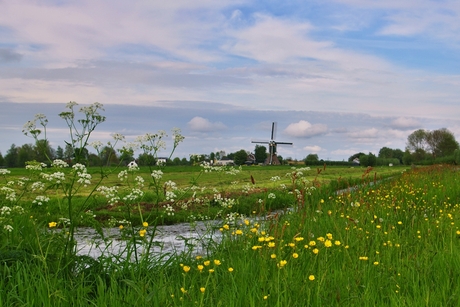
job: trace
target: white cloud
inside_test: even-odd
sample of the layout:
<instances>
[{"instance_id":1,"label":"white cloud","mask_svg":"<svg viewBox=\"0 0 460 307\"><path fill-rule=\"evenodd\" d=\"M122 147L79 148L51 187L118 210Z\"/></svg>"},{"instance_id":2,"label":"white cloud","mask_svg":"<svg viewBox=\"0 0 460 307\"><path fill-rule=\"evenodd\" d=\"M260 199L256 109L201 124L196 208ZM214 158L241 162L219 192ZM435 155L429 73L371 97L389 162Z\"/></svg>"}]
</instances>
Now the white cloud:
<instances>
[{"instance_id":1,"label":"white cloud","mask_svg":"<svg viewBox=\"0 0 460 307\"><path fill-rule=\"evenodd\" d=\"M311 124L307 121L303 120L299 121L300 122L290 124L284 131L287 135L300 138L309 138L315 136L326 134L328 132L328 128L327 125L321 124Z\"/></svg>"},{"instance_id":2,"label":"white cloud","mask_svg":"<svg viewBox=\"0 0 460 307\"><path fill-rule=\"evenodd\" d=\"M417 128L421 126L421 124L418 120L411 118L401 117L396 118L398 119L393 120L390 124L391 127L396 129L407 130Z\"/></svg>"},{"instance_id":3,"label":"white cloud","mask_svg":"<svg viewBox=\"0 0 460 307\"><path fill-rule=\"evenodd\" d=\"M303 149L308 152L313 153L318 153L323 150L320 146L316 145L312 145L314 146L305 146Z\"/></svg>"},{"instance_id":4,"label":"white cloud","mask_svg":"<svg viewBox=\"0 0 460 307\"><path fill-rule=\"evenodd\" d=\"M207 119L197 116L188 122L188 124L189 128L193 131L200 132L211 132L225 129L226 127L223 123L219 122L212 122Z\"/></svg>"},{"instance_id":5,"label":"white cloud","mask_svg":"<svg viewBox=\"0 0 460 307\"><path fill-rule=\"evenodd\" d=\"M367 139L371 138L372 139L377 138L379 133L378 129L374 128L370 128L370 129L357 130L355 131L349 132L348 131L347 136L354 139Z\"/></svg>"}]
</instances>

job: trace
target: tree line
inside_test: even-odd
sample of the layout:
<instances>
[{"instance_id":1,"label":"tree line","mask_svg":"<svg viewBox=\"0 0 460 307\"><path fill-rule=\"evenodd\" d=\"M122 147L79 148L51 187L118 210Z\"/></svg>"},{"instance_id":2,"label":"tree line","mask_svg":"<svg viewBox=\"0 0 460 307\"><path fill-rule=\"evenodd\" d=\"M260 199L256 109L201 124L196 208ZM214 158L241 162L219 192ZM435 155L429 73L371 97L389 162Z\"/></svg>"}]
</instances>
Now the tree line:
<instances>
[{"instance_id":1,"label":"tree line","mask_svg":"<svg viewBox=\"0 0 460 307\"><path fill-rule=\"evenodd\" d=\"M330 165L351 165L357 161L363 166L398 165L445 163L460 163L460 147L453 133L445 128L432 131L421 129L415 131L408 136L405 150L382 147L376 156L371 151L367 154L360 152L349 157L347 161L324 161L316 154L308 154L304 160L305 165L321 165L326 162ZM56 150L45 140L37 140L35 144L26 144L19 146L12 144L4 157L0 152L0 166L11 168L18 167L24 167L28 161L47 162L48 158L55 159L60 159L71 162L75 155L75 150L69 143L64 147L58 146ZM266 162L268 156L267 147L259 145L255 145L254 154L243 149L226 155L223 151L208 154L190 155L190 159L176 157L166 162L170 165L191 165L205 161L213 161L223 159L232 159L237 166L250 162L257 164ZM134 160L141 166L155 165L158 158L147 154L141 154L134 158L134 152L124 151L117 153L110 145L101 149L99 155L90 152L84 147L79 155L83 156L88 166L110 166L129 163ZM285 164L292 160L291 158L284 159L278 156L280 163Z\"/></svg>"}]
</instances>

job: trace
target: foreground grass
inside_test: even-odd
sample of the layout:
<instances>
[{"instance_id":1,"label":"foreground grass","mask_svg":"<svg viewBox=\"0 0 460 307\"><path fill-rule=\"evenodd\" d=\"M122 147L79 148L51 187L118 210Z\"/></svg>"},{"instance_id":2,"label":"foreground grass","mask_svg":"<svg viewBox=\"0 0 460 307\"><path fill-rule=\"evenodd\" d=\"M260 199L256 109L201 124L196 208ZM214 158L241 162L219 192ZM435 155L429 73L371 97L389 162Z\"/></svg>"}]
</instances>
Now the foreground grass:
<instances>
[{"instance_id":1,"label":"foreground grass","mask_svg":"<svg viewBox=\"0 0 460 307\"><path fill-rule=\"evenodd\" d=\"M460 221L458 183L458 172L457 168L437 166L413 170L389 181L383 181L377 186L364 186L350 193L332 194L326 189L309 190L310 194L300 194L291 203L293 210L270 217L239 218L230 223L223 221L220 229L222 242L208 245L207 253L200 255L185 254L159 259L151 255L132 261L110 258L94 260L76 256L70 267L63 268L55 263L51 253L44 251L32 253L32 249L25 249L24 253L3 253L0 284L0 306L267 306L457 306L460 297ZM49 249L59 249L50 240ZM28 231L41 232L39 226Z\"/></svg>"}]
</instances>

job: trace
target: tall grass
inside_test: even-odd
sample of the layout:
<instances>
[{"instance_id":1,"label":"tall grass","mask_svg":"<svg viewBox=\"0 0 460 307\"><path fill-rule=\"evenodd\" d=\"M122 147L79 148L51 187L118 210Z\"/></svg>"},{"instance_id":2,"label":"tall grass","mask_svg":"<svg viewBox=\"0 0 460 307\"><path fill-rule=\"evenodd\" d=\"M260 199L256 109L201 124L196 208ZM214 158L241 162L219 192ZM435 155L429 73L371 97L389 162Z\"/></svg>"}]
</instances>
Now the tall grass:
<instances>
[{"instance_id":1,"label":"tall grass","mask_svg":"<svg viewBox=\"0 0 460 307\"><path fill-rule=\"evenodd\" d=\"M335 194L325 193L320 189L309 189L309 194L292 202L292 209L269 217L261 216L244 217L222 222L220 229L222 240L218 243L210 244L205 254L196 256L189 253L165 256L161 259L141 256L137 262L111 258L92 259L79 256L72 270L72 276L62 276L49 254L3 252L1 258L1 306L41 305L46 306L305 306L456 306L459 300L460 249L458 169L445 166L435 166L428 168L418 168L375 186L365 185L349 193Z\"/></svg>"}]
</instances>

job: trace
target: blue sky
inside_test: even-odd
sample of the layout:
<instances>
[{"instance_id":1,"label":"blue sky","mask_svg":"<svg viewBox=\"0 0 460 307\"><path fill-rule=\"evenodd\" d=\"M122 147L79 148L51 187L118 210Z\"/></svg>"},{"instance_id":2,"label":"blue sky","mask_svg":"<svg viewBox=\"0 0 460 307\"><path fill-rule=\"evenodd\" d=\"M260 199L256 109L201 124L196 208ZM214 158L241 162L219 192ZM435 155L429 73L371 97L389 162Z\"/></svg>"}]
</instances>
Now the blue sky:
<instances>
[{"instance_id":1,"label":"blue sky","mask_svg":"<svg viewBox=\"0 0 460 307\"><path fill-rule=\"evenodd\" d=\"M460 1L395 0L227 1L105 1L99 0L57 1L0 0L0 103L3 111L0 115L0 151L3 155L13 143L19 146L33 141L22 134L23 124L39 112L49 116L49 137L54 147L63 146L68 137L63 121L57 116L71 100L83 106L97 101L104 105L107 121L100 126L92 140L109 141L111 133L122 133L130 140L145 133L180 128L186 139L174 156L185 157L192 153L207 154L218 151L234 152L242 149L254 151L252 140L269 140L271 122L277 122L277 140L295 143L290 147L278 147L280 156L302 159L310 153L317 153L321 159L343 160L357 152L377 152L383 146L404 149L408 135L416 129L449 129L460 140Z\"/></svg>"}]
</instances>

